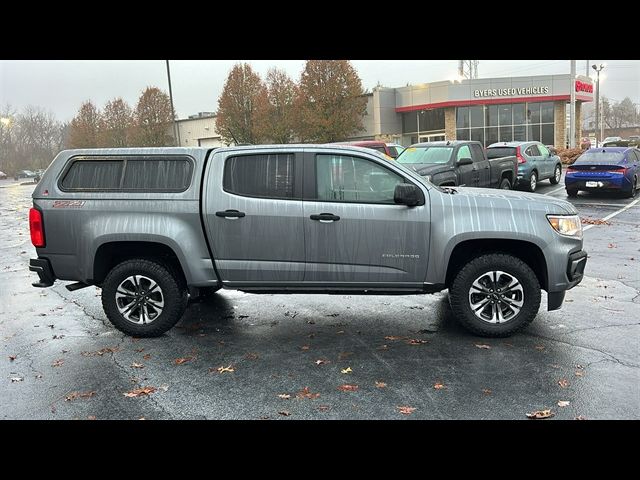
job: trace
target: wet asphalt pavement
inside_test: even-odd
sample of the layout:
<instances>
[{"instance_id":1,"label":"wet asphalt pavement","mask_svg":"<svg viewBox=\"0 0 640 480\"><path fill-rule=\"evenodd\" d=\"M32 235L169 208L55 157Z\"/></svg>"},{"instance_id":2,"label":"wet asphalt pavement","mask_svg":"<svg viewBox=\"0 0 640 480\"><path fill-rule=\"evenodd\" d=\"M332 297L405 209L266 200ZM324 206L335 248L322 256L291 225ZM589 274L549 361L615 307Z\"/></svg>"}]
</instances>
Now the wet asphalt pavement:
<instances>
[{"instance_id":1,"label":"wet asphalt pavement","mask_svg":"<svg viewBox=\"0 0 640 480\"><path fill-rule=\"evenodd\" d=\"M545 294L538 317L528 329L508 339L483 339L464 331L452 317L446 292L420 296L282 295L253 295L225 290L204 301L192 303L182 321L164 337L153 339L132 339L112 328L102 311L98 288L92 287L69 293L61 282L46 290L31 287L37 276L28 271L28 259L36 255L29 238L27 216L33 186L0 181L0 419L366 419L526 419L525 413L551 408L557 419L640 419L640 202L610 219L610 225L596 225L585 231L585 248L590 254L584 281L568 293L562 310L547 313ZM583 218L602 219L633 201L611 195L582 195L572 200ZM550 186L546 180L538 192L566 199L562 186ZM131 398L124 393L143 387L157 388L151 395Z\"/></svg>"}]
</instances>

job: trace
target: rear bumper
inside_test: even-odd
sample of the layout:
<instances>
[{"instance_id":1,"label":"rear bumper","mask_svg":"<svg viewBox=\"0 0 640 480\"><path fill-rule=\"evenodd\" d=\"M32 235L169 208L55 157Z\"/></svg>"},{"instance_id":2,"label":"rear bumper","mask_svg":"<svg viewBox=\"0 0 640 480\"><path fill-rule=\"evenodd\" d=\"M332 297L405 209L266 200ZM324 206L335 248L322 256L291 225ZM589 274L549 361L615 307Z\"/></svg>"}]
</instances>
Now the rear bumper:
<instances>
[{"instance_id":1,"label":"rear bumper","mask_svg":"<svg viewBox=\"0 0 640 480\"><path fill-rule=\"evenodd\" d=\"M592 191L607 190L619 190L629 188L630 183L625 177L621 176L616 178L608 177L599 177L594 175L587 178L583 177L565 177L565 184L566 188L574 190ZM597 186L586 186L587 182L597 182Z\"/></svg>"},{"instance_id":2,"label":"rear bumper","mask_svg":"<svg viewBox=\"0 0 640 480\"><path fill-rule=\"evenodd\" d=\"M39 277L39 282L32 283L33 287L43 288L52 286L56 279L52 268L50 263L48 259L44 258L39 258L35 259L30 259L29 266L29 270L37 273Z\"/></svg>"}]
</instances>

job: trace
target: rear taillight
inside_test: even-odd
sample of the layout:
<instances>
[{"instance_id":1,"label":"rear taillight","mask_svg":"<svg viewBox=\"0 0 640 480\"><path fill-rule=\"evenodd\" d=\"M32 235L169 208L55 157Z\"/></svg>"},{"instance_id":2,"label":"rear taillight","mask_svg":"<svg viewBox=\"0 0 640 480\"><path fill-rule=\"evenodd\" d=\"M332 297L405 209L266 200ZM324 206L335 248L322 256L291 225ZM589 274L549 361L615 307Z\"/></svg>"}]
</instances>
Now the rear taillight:
<instances>
[{"instance_id":1,"label":"rear taillight","mask_svg":"<svg viewBox=\"0 0 640 480\"><path fill-rule=\"evenodd\" d=\"M41 211L35 208L31 208L29 212L29 220L30 232L32 244L36 247L45 247L45 238L43 222L42 213Z\"/></svg>"},{"instance_id":2,"label":"rear taillight","mask_svg":"<svg viewBox=\"0 0 640 480\"><path fill-rule=\"evenodd\" d=\"M567 173L572 172L576 172L577 170L577 169L571 166L570 166L566 168L566 171Z\"/></svg>"},{"instance_id":3,"label":"rear taillight","mask_svg":"<svg viewBox=\"0 0 640 480\"><path fill-rule=\"evenodd\" d=\"M520 146L516 147L516 154L517 162L518 164L522 164L526 163L526 159L522 156Z\"/></svg>"}]
</instances>

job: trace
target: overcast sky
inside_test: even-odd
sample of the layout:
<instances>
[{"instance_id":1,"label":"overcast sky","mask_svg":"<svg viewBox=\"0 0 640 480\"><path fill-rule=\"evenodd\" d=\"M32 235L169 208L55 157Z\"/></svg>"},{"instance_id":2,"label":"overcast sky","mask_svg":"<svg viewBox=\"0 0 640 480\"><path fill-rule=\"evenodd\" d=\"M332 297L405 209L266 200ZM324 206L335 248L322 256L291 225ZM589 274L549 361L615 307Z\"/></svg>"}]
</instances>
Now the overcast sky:
<instances>
[{"instance_id":1,"label":"overcast sky","mask_svg":"<svg viewBox=\"0 0 640 480\"><path fill-rule=\"evenodd\" d=\"M61 120L69 120L74 116L82 101L91 99L101 108L107 100L120 96L134 106L142 90L149 84L168 91L165 60L123 61L0 61L0 107L8 103L19 111L26 105L36 105L50 110ZM207 61L176 60L170 62L175 106L180 119L201 111L215 111L228 72L236 61L227 60ZM458 60L387 61L355 60L353 64L359 73L365 88L371 89L378 84L389 87L394 87L449 79L456 75ZM617 101L629 96L636 103L640 103L640 60L591 60L590 64L607 62L600 88L604 95ZM569 73L570 65L569 60L536 60L514 61L480 60L479 77L521 76ZM298 80L305 61L283 60L247 60L264 77L269 68L275 66L285 70L294 80ZM586 60L578 60L577 73L584 75Z\"/></svg>"}]
</instances>

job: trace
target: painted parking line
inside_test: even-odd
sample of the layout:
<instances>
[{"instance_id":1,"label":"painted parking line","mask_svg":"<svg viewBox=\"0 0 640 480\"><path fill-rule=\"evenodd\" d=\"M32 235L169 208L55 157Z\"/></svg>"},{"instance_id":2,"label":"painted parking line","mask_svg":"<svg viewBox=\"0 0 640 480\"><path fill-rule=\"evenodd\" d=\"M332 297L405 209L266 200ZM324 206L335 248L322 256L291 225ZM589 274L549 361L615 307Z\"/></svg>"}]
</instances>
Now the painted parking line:
<instances>
[{"instance_id":1,"label":"painted parking line","mask_svg":"<svg viewBox=\"0 0 640 480\"><path fill-rule=\"evenodd\" d=\"M603 221L607 221L621 213L631 208L640 202L640 199L637 199L620 209L606 216L601 219ZM596 225L590 224L583 228L583 231L586 231L595 226Z\"/></svg>"},{"instance_id":2,"label":"painted parking line","mask_svg":"<svg viewBox=\"0 0 640 480\"><path fill-rule=\"evenodd\" d=\"M545 195L550 195L556 192L558 192L565 189L564 185L556 189L549 192L542 194Z\"/></svg>"}]
</instances>

